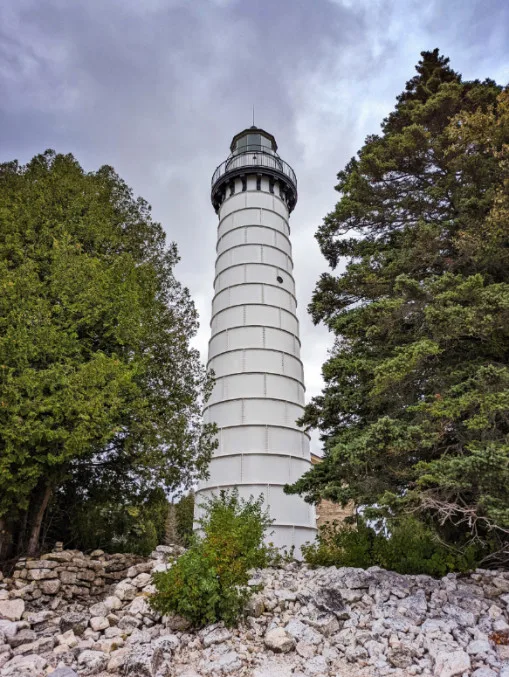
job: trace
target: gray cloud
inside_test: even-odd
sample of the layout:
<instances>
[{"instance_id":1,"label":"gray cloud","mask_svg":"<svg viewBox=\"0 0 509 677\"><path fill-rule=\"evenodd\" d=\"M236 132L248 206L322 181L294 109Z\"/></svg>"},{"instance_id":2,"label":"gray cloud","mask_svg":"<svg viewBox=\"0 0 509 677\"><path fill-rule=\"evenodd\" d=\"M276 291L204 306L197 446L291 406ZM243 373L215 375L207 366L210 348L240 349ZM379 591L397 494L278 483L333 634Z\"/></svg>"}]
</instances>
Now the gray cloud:
<instances>
[{"instance_id":1,"label":"gray cloud","mask_svg":"<svg viewBox=\"0 0 509 677\"><path fill-rule=\"evenodd\" d=\"M177 274L190 288L200 310L202 325L195 345L206 351L215 251L216 219L209 201L210 175L226 156L232 135L249 124L252 104L256 108L256 122L276 135L282 157L295 167L299 181L299 201L291 222L308 396L318 393L321 387L320 368L331 340L324 328L312 326L305 310L317 277L326 268L313 236L324 215L333 208L338 196L333 189L337 173L391 109L423 50L439 46L465 78L492 76L502 82L509 80L506 32L509 21L509 5L503 0L452 0L448 2L409 0L146 0L4 0L0 5L0 161L16 158L23 162L48 147L74 153L87 170L105 163L113 165L126 181L152 204L154 216L164 224L169 239L177 241L182 258Z\"/></svg>"}]
</instances>

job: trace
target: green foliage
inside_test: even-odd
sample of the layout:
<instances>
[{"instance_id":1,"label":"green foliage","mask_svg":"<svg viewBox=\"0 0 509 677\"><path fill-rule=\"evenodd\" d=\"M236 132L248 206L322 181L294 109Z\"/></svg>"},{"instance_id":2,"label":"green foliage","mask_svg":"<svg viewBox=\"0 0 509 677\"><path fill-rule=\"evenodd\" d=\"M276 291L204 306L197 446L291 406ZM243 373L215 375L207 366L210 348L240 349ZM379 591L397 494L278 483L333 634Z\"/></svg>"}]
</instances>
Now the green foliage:
<instances>
[{"instance_id":1,"label":"green foliage","mask_svg":"<svg viewBox=\"0 0 509 677\"><path fill-rule=\"evenodd\" d=\"M324 255L333 269L346 257L346 268L338 275L324 273L319 280L309 309L315 322L323 321L337 339L323 370L325 390L308 405L301 423L321 429L325 450L324 460L288 489L315 503L322 498L376 507L379 515L396 516L411 512L451 546L476 541L499 553L484 564L509 562L509 190L509 93L490 80L466 82L448 66L448 61L436 51L423 53L416 74L399 97L394 111L383 121L381 134L369 136L361 150L338 175L340 200L318 229L317 237Z\"/></svg>"},{"instance_id":2,"label":"green foliage","mask_svg":"<svg viewBox=\"0 0 509 677\"><path fill-rule=\"evenodd\" d=\"M454 571L466 572L475 569L482 554L480 548L470 545L462 549L452 549L439 542L433 530L414 518L408 516L392 521L386 531L378 531L367 525L365 520L359 519L355 526L348 525L335 522L326 524L321 527L315 542L303 547L303 554L306 562L314 568L320 566L355 567L365 568L377 566L403 574L423 574L440 577Z\"/></svg>"},{"instance_id":3,"label":"green foliage","mask_svg":"<svg viewBox=\"0 0 509 677\"><path fill-rule=\"evenodd\" d=\"M272 521L262 509L262 498L246 501L240 500L236 491L230 493L222 491L219 495L205 501L200 507L205 513L200 521L202 536L196 537L189 550L181 556L169 571L155 574L154 581L157 591L150 599L153 608L164 614L174 613L186 618L198 627L221 620L231 627L242 613L253 590L246 585L249 578L248 572L251 568L267 566L271 558L272 552L263 542L264 534Z\"/></svg>"},{"instance_id":4,"label":"green foliage","mask_svg":"<svg viewBox=\"0 0 509 677\"><path fill-rule=\"evenodd\" d=\"M163 485L168 491L190 483L206 469L212 446L211 427L201 425L201 405L210 391L210 383L199 360L199 355L188 343L197 330L197 313L186 289L176 280L173 270L179 258L175 244L166 245L162 226L151 219L149 204L138 198L109 166L87 174L71 155L58 155L49 150L22 167L16 162L0 165L0 517L22 541L24 523L37 525L49 496L67 485L66 494L84 503L103 485L127 502L126 492L137 494Z\"/></svg>"},{"instance_id":5,"label":"green foliage","mask_svg":"<svg viewBox=\"0 0 509 677\"><path fill-rule=\"evenodd\" d=\"M143 498L139 497L137 501L129 503L113 501L106 498L101 502L85 501L74 506L72 515L64 517L68 520L67 530L58 520L51 530L49 540L54 541L57 535L65 534L68 538L67 545L77 546L85 550L102 549L108 552L129 552L147 556L163 541L168 502L162 490L156 489Z\"/></svg>"}]
</instances>

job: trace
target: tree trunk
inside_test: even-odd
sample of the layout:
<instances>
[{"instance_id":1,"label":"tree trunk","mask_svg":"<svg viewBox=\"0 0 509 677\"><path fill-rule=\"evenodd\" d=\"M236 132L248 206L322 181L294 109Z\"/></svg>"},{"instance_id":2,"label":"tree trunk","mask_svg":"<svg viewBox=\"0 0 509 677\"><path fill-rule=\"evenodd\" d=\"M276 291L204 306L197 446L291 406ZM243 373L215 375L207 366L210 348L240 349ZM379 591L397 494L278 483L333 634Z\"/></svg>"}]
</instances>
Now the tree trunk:
<instances>
[{"instance_id":1,"label":"tree trunk","mask_svg":"<svg viewBox=\"0 0 509 677\"><path fill-rule=\"evenodd\" d=\"M30 537L28 542L27 551L27 556L34 556L38 553L40 533L45 512L52 494L52 489L48 484L44 489L41 495L41 499L39 505L36 509L31 527Z\"/></svg>"},{"instance_id":2,"label":"tree trunk","mask_svg":"<svg viewBox=\"0 0 509 677\"><path fill-rule=\"evenodd\" d=\"M8 527L7 521L4 517L0 517L0 561L4 560L9 558L12 544L12 536Z\"/></svg>"},{"instance_id":3,"label":"tree trunk","mask_svg":"<svg viewBox=\"0 0 509 677\"><path fill-rule=\"evenodd\" d=\"M176 505L169 502L167 516L165 524L165 533L164 544L167 545L180 544L180 540L178 532L177 525Z\"/></svg>"},{"instance_id":4,"label":"tree trunk","mask_svg":"<svg viewBox=\"0 0 509 677\"><path fill-rule=\"evenodd\" d=\"M22 519L20 520L18 532L17 537L16 554L19 555L23 553L28 519L28 510L24 511Z\"/></svg>"}]
</instances>

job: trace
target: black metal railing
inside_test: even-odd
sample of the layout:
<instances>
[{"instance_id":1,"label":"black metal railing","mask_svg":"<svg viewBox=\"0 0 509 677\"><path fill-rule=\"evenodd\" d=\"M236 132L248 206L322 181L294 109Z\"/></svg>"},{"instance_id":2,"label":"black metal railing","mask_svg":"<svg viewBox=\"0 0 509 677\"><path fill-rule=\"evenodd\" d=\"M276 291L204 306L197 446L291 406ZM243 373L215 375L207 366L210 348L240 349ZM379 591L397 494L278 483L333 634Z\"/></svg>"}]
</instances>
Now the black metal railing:
<instances>
[{"instance_id":1,"label":"black metal railing","mask_svg":"<svg viewBox=\"0 0 509 677\"><path fill-rule=\"evenodd\" d=\"M247 167L255 169L258 167L271 169L281 173L289 179L297 189L297 181L295 173L291 166L276 155L259 150L251 150L237 154L231 156L217 167L212 177L211 182L212 186L225 175L232 171Z\"/></svg>"}]
</instances>

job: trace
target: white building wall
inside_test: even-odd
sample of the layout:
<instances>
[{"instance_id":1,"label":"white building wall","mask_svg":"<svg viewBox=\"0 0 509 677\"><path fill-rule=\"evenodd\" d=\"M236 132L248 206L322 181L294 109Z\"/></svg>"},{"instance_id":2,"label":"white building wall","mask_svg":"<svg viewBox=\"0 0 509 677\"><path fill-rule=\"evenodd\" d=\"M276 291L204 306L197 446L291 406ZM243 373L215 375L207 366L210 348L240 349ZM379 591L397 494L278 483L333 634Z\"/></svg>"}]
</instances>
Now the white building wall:
<instances>
[{"instance_id":1,"label":"white building wall","mask_svg":"<svg viewBox=\"0 0 509 677\"><path fill-rule=\"evenodd\" d=\"M216 382L204 414L206 420L218 425L218 447L209 467L210 477L198 487L197 500L220 489L237 487L242 498L263 495L274 522L269 540L281 547L295 547L298 556L301 546L315 536L315 510L298 496L286 496L283 491L283 485L296 481L310 466L309 436L296 426L296 421L303 413L305 392L303 371L300 355L299 325L296 315L296 302L288 208L277 192L270 193L268 178L262 177L260 191L256 187L256 178L248 175L245 192L239 179L235 179L235 192L224 200L219 210L217 253L208 365L215 372Z\"/></svg>"}]
</instances>

